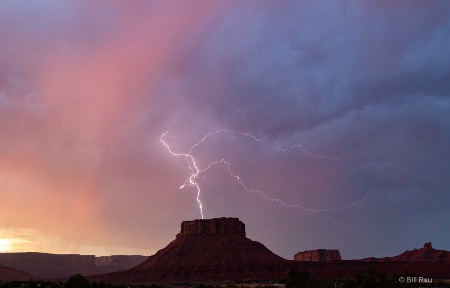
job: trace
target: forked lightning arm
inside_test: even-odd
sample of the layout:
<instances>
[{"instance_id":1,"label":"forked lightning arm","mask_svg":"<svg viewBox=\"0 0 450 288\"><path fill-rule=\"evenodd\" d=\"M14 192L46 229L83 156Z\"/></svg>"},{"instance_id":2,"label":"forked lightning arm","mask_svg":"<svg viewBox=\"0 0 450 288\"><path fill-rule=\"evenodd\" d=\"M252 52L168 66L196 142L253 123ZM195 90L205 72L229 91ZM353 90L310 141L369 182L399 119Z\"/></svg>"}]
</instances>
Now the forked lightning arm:
<instances>
[{"instance_id":1,"label":"forked lightning arm","mask_svg":"<svg viewBox=\"0 0 450 288\"><path fill-rule=\"evenodd\" d=\"M212 166L221 164L226 166L229 174L231 176L243 187L245 191L256 193L268 200L277 202L286 207L292 207L299 208L305 211L314 212L325 212L342 210L350 206L356 205L366 200L373 189L376 182L372 184L367 193L360 199L337 208L315 209L305 207L299 204L293 204L285 203L283 200L269 197L262 192L264 191L249 189L238 175L234 174L231 170L231 164L223 159L218 161L213 161L204 169L199 168L192 154L193 150L200 145L210 137L220 133L235 134L239 134L243 136L248 137L258 142L265 140L273 142L276 149L282 152L295 148L299 148L301 151L314 158L321 159L338 160L347 156L351 151L340 157L334 157L323 155L317 155L308 151L298 144L290 146L284 149L280 147L277 141L269 138L258 138L251 134L238 131L222 130L218 130L213 132L209 131L203 138L192 146L187 153L178 153L174 152L164 139L169 131L162 134L159 140L173 156L184 157L190 171L189 177L180 188L181 189L187 186L195 188L197 192L197 196L196 198L202 219L204 218L203 209L203 205L200 198L201 192L200 186L196 181L200 175L208 171Z\"/></svg>"}]
</instances>

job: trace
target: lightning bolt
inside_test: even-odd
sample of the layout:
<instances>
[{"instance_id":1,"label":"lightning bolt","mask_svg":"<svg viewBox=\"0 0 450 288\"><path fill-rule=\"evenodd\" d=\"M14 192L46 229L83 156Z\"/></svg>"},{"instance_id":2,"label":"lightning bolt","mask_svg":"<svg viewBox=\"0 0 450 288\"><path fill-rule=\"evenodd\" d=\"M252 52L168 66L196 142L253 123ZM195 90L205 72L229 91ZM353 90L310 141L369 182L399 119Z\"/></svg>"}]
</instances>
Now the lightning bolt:
<instances>
[{"instance_id":1,"label":"lightning bolt","mask_svg":"<svg viewBox=\"0 0 450 288\"><path fill-rule=\"evenodd\" d=\"M202 219L204 218L203 209L203 205L200 198L201 193L201 189L199 185L196 181L199 178L214 166L219 165L224 165L226 168L229 175L235 179L237 183L239 183L245 191L258 194L267 200L276 202L285 207L289 207L298 208L310 212L328 212L342 210L359 204L367 199L378 182L382 180L386 177L394 177L396 174L386 176L375 181L369 188L363 197L355 201L336 208L313 209L299 204L292 204L284 202L282 199L269 197L262 191L249 188L240 178L240 176L234 173L231 168L231 164L224 159L217 161L210 162L204 169L200 169L192 155L193 151L209 138L214 135L223 133L230 134L237 134L251 139L257 142L266 141L270 141L278 151L285 152L291 149L297 148L311 157L318 159L326 159L334 161L347 157L353 151L350 151L339 157L335 157L324 155L317 155L305 149L302 145L298 144L293 145L282 148L276 140L264 137L263 138L259 138L251 134L239 131L235 131L222 129L223 130L210 131L201 139L193 145L190 148L187 153L178 153L173 151L169 145L164 139L167 137L174 138L167 135L168 131L162 134L159 140L173 156L184 157L185 161L187 162L190 173L189 177L179 189L183 189L187 186L192 187L196 190L197 194L196 198ZM327 214L329 218L331 217Z\"/></svg>"},{"instance_id":2,"label":"lightning bolt","mask_svg":"<svg viewBox=\"0 0 450 288\"><path fill-rule=\"evenodd\" d=\"M170 147L163 139L166 135L168 131L161 135L160 141L167 149L173 156L183 156L188 163L188 167L191 172L189 177L184 184L179 187L180 190L188 186L195 188L197 192L197 198L196 196L197 203L199 207L202 220L204 217L203 210L203 206L200 198L200 194L201 190L197 182L195 182L201 170L198 168L194 158L191 154L192 150L195 145L199 145L201 142L196 143L189 151L188 153L176 153L172 151ZM200 141L204 141L207 136L206 136Z\"/></svg>"}]
</instances>

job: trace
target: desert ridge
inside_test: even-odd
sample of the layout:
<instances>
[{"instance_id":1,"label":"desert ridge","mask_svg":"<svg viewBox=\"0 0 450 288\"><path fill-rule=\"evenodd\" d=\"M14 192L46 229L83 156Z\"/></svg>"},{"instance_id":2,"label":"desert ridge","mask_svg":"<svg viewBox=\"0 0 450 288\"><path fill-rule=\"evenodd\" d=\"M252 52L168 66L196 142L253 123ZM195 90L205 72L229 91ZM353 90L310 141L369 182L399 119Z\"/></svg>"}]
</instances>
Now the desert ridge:
<instances>
[{"instance_id":1,"label":"desert ridge","mask_svg":"<svg viewBox=\"0 0 450 288\"><path fill-rule=\"evenodd\" d=\"M31 279L40 280L40 278L36 276L31 275L25 272L19 271L10 267L7 267L0 263L0 281L27 281Z\"/></svg>"},{"instance_id":2,"label":"desert ridge","mask_svg":"<svg viewBox=\"0 0 450 288\"><path fill-rule=\"evenodd\" d=\"M351 278L368 269L373 269L390 275L395 274L401 274L407 271L428 277L445 278L450 278L450 264L445 262L407 261L399 261L395 259L391 261L380 262L361 260L340 260L340 251L323 249L301 252L303 261L287 260L275 254L260 243L246 237L245 224L237 218L215 218L213 219L200 219L182 222L180 231L172 242L140 264L127 270L102 275L90 276L89 280L117 283L163 283L198 282L242 281L251 280L268 281L286 279L289 272L294 269L308 272L312 277L321 278Z\"/></svg>"},{"instance_id":3,"label":"desert ridge","mask_svg":"<svg viewBox=\"0 0 450 288\"><path fill-rule=\"evenodd\" d=\"M72 275L79 273L85 275L95 275L118 271L133 267L147 259L148 256L132 255L120 255L104 256L69 254L56 254L33 252L19 252L15 253L0 253L0 261L5 267L9 267L13 269L34 275L33 279L50 279L67 278Z\"/></svg>"},{"instance_id":4,"label":"desert ridge","mask_svg":"<svg viewBox=\"0 0 450 288\"><path fill-rule=\"evenodd\" d=\"M399 255L391 257L377 258L371 257L362 259L362 261L371 262L399 262L397 261L406 262L429 262L450 263L450 252L445 250L438 250L433 248L431 241L424 244L423 248L419 249L408 250Z\"/></svg>"},{"instance_id":5,"label":"desert ridge","mask_svg":"<svg viewBox=\"0 0 450 288\"><path fill-rule=\"evenodd\" d=\"M297 260L287 260L275 254L261 243L247 238L244 223L237 218L199 219L181 222L180 231L170 243L152 256L128 256L124 255L103 257L72 254L64 255L28 252L24 253L0 253L0 277L5 280L43 279L67 278L71 275L81 273L91 281L130 284L179 283L183 282L198 283L241 281L274 281L286 279L291 270L305 271L313 278L331 278L335 279L354 278L357 274L371 269L389 275L402 275L407 271L416 275L440 279L450 279L450 255L448 251L434 249L430 243L425 243L424 248L407 251L397 256L381 258L366 258L359 260L342 260L338 249L318 249L299 252L293 257Z\"/></svg>"}]
</instances>

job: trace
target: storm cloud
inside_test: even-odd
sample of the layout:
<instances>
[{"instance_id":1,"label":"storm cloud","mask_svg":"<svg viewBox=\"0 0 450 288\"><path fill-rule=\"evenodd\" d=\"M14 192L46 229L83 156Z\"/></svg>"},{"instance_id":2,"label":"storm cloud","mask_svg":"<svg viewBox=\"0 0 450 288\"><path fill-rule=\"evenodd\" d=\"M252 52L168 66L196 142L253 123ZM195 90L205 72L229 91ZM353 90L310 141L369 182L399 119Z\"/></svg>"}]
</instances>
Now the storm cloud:
<instances>
[{"instance_id":1,"label":"storm cloud","mask_svg":"<svg viewBox=\"0 0 450 288\"><path fill-rule=\"evenodd\" d=\"M178 189L189 177L189 167L184 158L171 155L158 139L167 131L167 142L176 153L185 153L208 133L224 129L252 134L259 141L240 133L217 133L209 137L191 152L200 168L205 169L210 162L224 159L230 163L230 169L250 189L261 191L268 197L322 212L313 212L296 207L287 207L244 189L228 171L226 165L215 165L198 180L205 217L240 217L246 224L249 238L262 242L275 252L290 260L297 251L320 248L338 248L345 259L393 255L431 241L436 248L450 250L447 241L449 235L450 116L450 4L446 1L334 1L187 1L180 3L149 1L126 3L112 1L48 1L32 2L3 1L0 5L0 194L0 238L17 239L19 248L62 253L122 254L129 253L152 254L173 239L181 221L200 218L195 188Z\"/></svg>"}]
</instances>

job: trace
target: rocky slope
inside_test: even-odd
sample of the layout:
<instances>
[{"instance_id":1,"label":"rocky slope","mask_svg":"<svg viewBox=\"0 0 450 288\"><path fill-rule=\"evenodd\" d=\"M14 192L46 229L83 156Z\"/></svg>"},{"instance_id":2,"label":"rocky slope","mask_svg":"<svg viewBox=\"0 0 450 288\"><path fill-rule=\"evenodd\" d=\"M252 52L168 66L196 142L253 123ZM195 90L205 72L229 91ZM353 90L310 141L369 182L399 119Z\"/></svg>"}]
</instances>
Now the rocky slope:
<instances>
[{"instance_id":1,"label":"rocky slope","mask_svg":"<svg viewBox=\"0 0 450 288\"><path fill-rule=\"evenodd\" d=\"M424 244L423 248L420 249L408 250L401 254L396 256L391 257L377 258L371 257L363 259L361 261L370 262L391 262L395 261L412 262L433 262L450 263L450 252L445 250L437 250L433 248L431 242L429 242Z\"/></svg>"},{"instance_id":2,"label":"rocky slope","mask_svg":"<svg viewBox=\"0 0 450 288\"><path fill-rule=\"evenodd\" d=\"M0 281L27 281L31 279L37 280L41 279L39 277L33 276L27 273L16 270L12 268L8 267L5 266L0 263Z\"/></svg>"},{"instance_id":3,"label":"rocky slope","mask_svg":"<svg viewBox=\"0 0 450 288\"><path fill-rule=\"evenodd\" d=\"M172 282L221 281L233 279L247 280L254 279L276 279L285 274L295 266L295 262L286 260L273 253L260 243L246 238L245 233L245 225L236 218L215 218L217 219L186 221L182 223L180 232L174 241L139 265L125 271L93 277L90 279L117 282L139 283L160 282Z\"/></svg>"},{"instance_id":4,"label":"rocky slope","mask_svg":"<svg viewBox=\"0 0 450 288\"><path fill-rule=\"evenodd\" d=\"M406 271L425 277L450 278L450 264L445 262L402 261L404 256L384 261L367 261L367 259L347 261L341 260L314 262L302 262L284 259L274 254L261 243L246 238L245 225L236 218L215 218L217 219L186 221L182 222L180 232L172 242L142 263L127 270L102 275L90 276L90 280L120 283L169 283L192 282L210 282L256 280L273 280L285 278L291 269L306 270L312 277L335 278L343 278L354 277L359 273L369 268L384 272L389 275L396 274L400 275ZM427 251L420 256L424 259L430 255L434 257L438 255L427 247ZM337 252L329 253L329 257L340 258Z\"/></svg>"}]
</instances>

